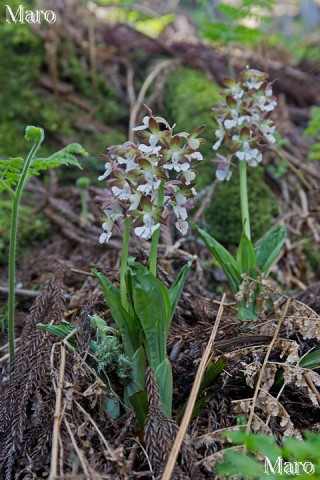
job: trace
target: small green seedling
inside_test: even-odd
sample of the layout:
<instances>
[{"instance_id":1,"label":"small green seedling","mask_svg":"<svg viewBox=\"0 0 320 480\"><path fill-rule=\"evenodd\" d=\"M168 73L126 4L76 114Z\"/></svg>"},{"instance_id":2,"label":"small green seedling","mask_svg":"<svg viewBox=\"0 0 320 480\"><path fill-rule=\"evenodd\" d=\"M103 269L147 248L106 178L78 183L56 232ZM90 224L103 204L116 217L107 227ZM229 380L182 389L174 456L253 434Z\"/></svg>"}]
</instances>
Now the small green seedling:
<instances>
[{"instance_id":1,"label":"small green seedling","mask_svg":"<svg viewBox=\"0 0 320 480\"><path fill-rule=\"evenodd\" d=\"M89 221L88 204L86 195L86 191L90 184L90 179L87 177L82 176L84 177L79 177L76 182L76 185L78 189L80 194L81 204L81 223L82 227L87 225Z\"/></svg>"}]
</instances>

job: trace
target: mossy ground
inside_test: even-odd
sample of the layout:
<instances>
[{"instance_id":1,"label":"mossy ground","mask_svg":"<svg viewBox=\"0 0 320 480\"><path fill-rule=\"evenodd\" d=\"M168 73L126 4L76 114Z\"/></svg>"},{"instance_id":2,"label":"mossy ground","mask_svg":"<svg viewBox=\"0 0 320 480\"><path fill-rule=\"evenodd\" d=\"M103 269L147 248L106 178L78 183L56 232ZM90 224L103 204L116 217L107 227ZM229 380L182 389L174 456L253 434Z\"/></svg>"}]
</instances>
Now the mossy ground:
<instances>
[{"instance_id":1,"label":"mossy ground","mask_svg":"<svg viewBox=\"0 0 320 480\"><path fill-rule=\"evenodd\" d=\"M43 41L33 32L28 24L10 24L5 22L6 14L1 6L0 29L0 84L6 87L0 91L0 157L26 156L29 146L24 140L24 132L26 125L32 124L43 128L46 135L46 142L41 151L41 156L46 156L60 148L70 141L77 141L85 147L91 156L87 158L87 165L97 173L101 162L97 154L103 153L108 145L125 142L126 132L114 127L127 119L128 111L106 79L97 74L94 86L91 77L90 65L81 64L74 46L66 38L62 39L58 49L58 79L73 85L75 94L92 106L92 112L86 112L79 107L64 100L63 97L56 99L52 93L39 86L40 75L47 70ZM94 120L110 128L104 135L94 127ZM18 9L20 3L14 0L9 4L14 11ZM29 0L24 3L25 9L33 8L35 3Z\"/></svg>"},{"instance_id":2,"label":"mossy ground","mask_svg":"<svg viewBox=\"0 0 320 480\"><path fill-rule=\"evenodd\" d=\"M221 243L230 247L234 247L238 245L241 234L241 221L240 202L239 179L236 171L232 176L229 182L221 182L212 196L211 202L205 214L205 220L207 223L207 230L213 237ZM248 191L252 241L255 242L260 238L272 227L274 219L279 213L279 207L275 196L264 180L264 173L262 168L248 168Z\"/></svg>"}]
</instances>

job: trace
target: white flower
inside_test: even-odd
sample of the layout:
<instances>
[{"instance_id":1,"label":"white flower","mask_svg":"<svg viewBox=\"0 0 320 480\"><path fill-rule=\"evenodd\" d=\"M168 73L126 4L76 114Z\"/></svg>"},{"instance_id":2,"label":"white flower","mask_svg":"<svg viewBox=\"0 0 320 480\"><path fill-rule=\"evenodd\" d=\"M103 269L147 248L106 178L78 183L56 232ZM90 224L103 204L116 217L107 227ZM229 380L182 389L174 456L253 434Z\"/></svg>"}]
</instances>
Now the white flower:
<instances>
[{"instance_id":1,"label":"white flower","mask_svg":"<svg viewBox=\"0 0 320 480\"><path fill-rule=\"evenodd\" d=\"M166 163L162 166L166 169L171 170L176 170L174 171L179 172L183 171L184 172L190 168L190 164L187 162L180 164L179 162L181 153L182 155L182 150L177 150L172 152L171 153L171 163Z\"/></svg>"},{"instance_id":2,"label":"white flower","mask_svg":"<svg viewBox=\"0 0 320 480\"><path fill-rule=\"evenodd\" d=\"M133 128L132 130L135 131L139 131L147 129L149 125L149 118L150 118L149 116L145 116L143 119L143 125L138 126Z\"/></svg>"},{"instance_id":3,"label":"white flower","mask_svg":"<svg viewBox=\"0 0 320 480\"><path fill-rule=\"evenodd\" d=\"M161 137L157 134L151 134L149 138L149 140L151 147L155 147L157 144L160 138Z\"/></svg>"},{"instance_id":4,"label":"white flower","mask_svg":"<svg viewBox=\"0 0 320 480\"><path fill-rule=\"evenodd\" d=\"M264 136L268 141L268 142L272 143L272 144L276 142L276 139L273 133L275 129L275 125L271 125L267 123L261 123L260 128L260 129Z\"/></svg>"},{"instance_id":5,"label":"white flower","mask_svg":"<svg viewBox=\"0 0 320 480\"><path fill-rule=\"evenodd\" d=\"M246 160L250 166L255 166L260 162L262 161L262 153L256 148L252 149L250 146L248 141L244 141L243 144L243 150L236 152L236 157L240 160Z\"/></svg>"},{"instance_id":6,"label":"white flower","mask_svg":"<svg viewBox=\"0 0 320 480\"><path fill-rule=\"evenodd\" d=\"M184 235L186 235L188 230L189 225L188 222L181 219L177 219L179 220L175 223L176 228Z\"/></svg>"},{"instance_id":7,"label":"white flower","mask_svg":"<svg viewBox=\"0 0 320 480\"><path fill-rule=\"evenodd\" d=\"M237 125L237 121L228 119L224 121L224 124L227 129L231 129ZM220 143L221 145L221 142Z\"/></svg>"},{"instance_id":8,"label":"white flower","mask_svg":"<svg viewBox=\"0 0 320 480\"><path fill-rule=\"evenodd\" d=\"M187 158L191 161L191 160L202 161L203 159L203 157L201 153L197 151L198 152L193 152L192 154L186 155L184 156Z\"/></svg>"},{"instance_id":9,"label":"white flower","mask_svg":"<svg viewBox=\"0 0 320 480\"><path fill-rule=\"evenodd\" d=\"M263 81L258 81L254 78L252 78L251 81L249 80L244 84L250 89L254 89L258 90L260 88L263 83Z\"/></svg>"},{"instance_id":10,"label":"white flower","mask_svg":"<svg viewBox=\"0 0 320 480\"><path fill-rule=\"evenodd\" d=\"M185 180L185 184L188 185L195 179L196 175L194 171L190 170L186 170L183 174Z\"/></svg>"},{"instance_id":11,"label":"white flower","mask_svg":"<svg viewBox=\"0 0 320 480\"><path fill-rule=\"evenodd\" d=\"M138 163L137 165L134 160L136 156L129 152L126 155L126 158L124 158L120 156L117 157L117 160L120 165L125 164L126 166L126 170L125 168L126 173L130 171L131 170L139 169Z\"/></svg>"},{"instance_id":12,"label":"white flower","mask_svg":"<svg viewBox=\"0 0 320 480\"><path fill-rule=\"evenodd\" d=\"M140 192L144 193L144 194L149 196L150 192L158 190L159 186L160 186L161 180L157 178L154 174L152 170L147 170L144 172L144 176L147 183L142 185L139 185L137 189Z\"/></svg>"},{"instance_id":13,"label":"white flower","mask_svg":"<svg viewBox=\"0 0 320 480\"><path fill-rule=\"evenodd\" d=\"M199 148L200 144L199 140L195 138L193 138L188 140L188 143L191 149L195 150Z\"/></svg>"},{"instance_id":14,"label":"white flower","mask_svg":"<svg viewBox=\"0 0 320 480\"><path fill-rule=\"evenodd\" d=\"M99 239L99 243L103 243L108 242L112 234L112 231L115 221L119 218L124 216L121 214L111 214L109 218L106 219L102 225L102 229L105 231L100 235Z\"/></svg>"},{"instance_id":15,"label":"white flower","mask_svg":"<svg viewBox=\"0 0 320 480\"><path fill-rule=\"evenodd\" d=\"M200 161L203 160L203 157L201 153L199 152L194 152L192 153L191 154L187 156L193 159L191 160L196 160Z\"/></svg>"},{"instance_id":16,"label":"white flower","mask_svg":"<svg viewBox=\"0 0 320 480\"><path fill-rule=\"evenodd\" d=\"M224 121L224 125L227 130L232 129L232 128L237 126L241 126L242 124L246 119L246 117L244 116L240 116L239 118L239 114L238 110L234 109L232 109L230 113L231 113L232 119L227 119Z\"/></svg>"},{"instance_id":17,"label":"white flower","mask_svg":"<svg viewBox=\"0 0 320 480\"><path fill-rule=\"evenodd\" d=\"M258 149L253 149L255 150L252 150L252 157L247 159L249 165L253 167L257 166L262 160L263 158L262 154Z\"/></svg>"},{"instance_id":18,"label":"white flower","mask_svg":"<svg viewBox=\"0 0 320 480\"><path fill-rule=\"evenodd\" d=\"M218 150L221 145L223 139L225 135L225 132L223 128L221 126L220 129L219 129L215 131L215 135L218 139L214 145L213 145L212 149L214 150Z\"/></svg>"},{"instance_id":19,"label":"white flower","mask_svg":"<svg viewBox=\"0 0 320 480\"><path fill-rule=\"evenodd\" d=\"M140 227L136 227L135 230L136 235L147 240L151 238L154 231L158 229L160 227L160 223L156 224L151 214L152 213L146 213L143 215L143 219L144 225Z\"/></svg>"},{"instance_id":20,"label":"white flower","mask_svg":"<svg viewBox=\"0 0 320 480\"><path fill-rule=\"evenodd\" d=\"M130 185L126 182L121 190L118 186L113 186L111 190L114 195L120 199L118 200L128 200L130 197L132 193L131 190Z\"/></svg>"},{"instance_id":21,"label":"white flower","mask_svg":"<svg viewBox=\"0 0 320 480\"><path fill-rule=\"evenodd\" d=\"M156 154L161 150L161 146L148 146L144 144L140 144L138 148L139 148L139 150L147 155Z\"/></svg>"},{"instance_id":22,"label":"white flower","mask_svg":"<svg viewBox=\"0 0 320 480\"><path fill-rule=\"evenodd\" d=\"M216 176L218 179L218 180L222 181L226 180L229 181L231 177L232 173L229 167L223 168L222 169L220 165L220 169L218 166L218 169L216 171Z\"/></svg>"},{"instance_id":23,"label":"white flower","mask_svg":"<svg viewBox=\"0 0 320 480\"><path fill-rule=\"evenodd\" d=\"M131 195L129 199L130 203L129 211L132 210L137 210L138 207L141 199L142 193L138 192L136 193Z\"/></svg>"},{"instance_id":24,"label":"white flower","mask_svg":"<svg viewBox=\"0 0 320 480\"><path fill-rule=\"evenodd\" d=\"M176 205L173 206L173 209L175 214L177 218L182 220L186 220L187 218L188 217L186 208L184 207L185 203L186 205L187 199L184 195L180 194L177 194L175 198Z\"/></svg>"},{"instance_id":25,"label":"white flower","mask_svg":"<svg viewBox=\"0 0 320 480\"><path fill-rule=\"evenodd\" d=\"M102 244L109 241L110 237L111 237L112 233L111 231L107 232L104 232L100 235L99 239L99 243Z\"/></svg>"},{"instance_id":26,"label":"white flower","mask_svg":"<svg viewBox=\"0 0 320 480\"><path fill-rule=\"evenodd\" d=\"M108 209L104 209L103 211L106 217L109 218L115 218L115 215L122 215L122 208L118 200L113 198L112 201L112 207Z\"/></svg>"},{"instance_id":27,"label":"white flower","mask_svg":"<svg viewBox=\"0 0 320 480\"><path fill-rule=\"evenodd\" d=\"M257 103L258 105L262 111L270 112L271 111L276 107L277 103L276 99L268 99L267 96L263 95L259 95Z\"/></svg>"},{"instance_id":28,"label":"white flower","mask_svg":"<svg viewBox=\"0 0 320 480\"><path fill-rule=\"evenodd\" d=\"M98 177L99 182L100 181L106 178L112 173L112 169L111 162L106 162L105 166L105 170L104 174Z\"/></svg>"},{"instance_id":29,"label":"white flower","mask_svg":"<svg viewBox=\"0 0 320 480\"><path fill-rule=\"evenodd\" d=\"M231 93L234 99L239 100L243 97L244 92L239 85L237 83L233 85L230 90L231 90Z\"/></svg>"}]
</instances>

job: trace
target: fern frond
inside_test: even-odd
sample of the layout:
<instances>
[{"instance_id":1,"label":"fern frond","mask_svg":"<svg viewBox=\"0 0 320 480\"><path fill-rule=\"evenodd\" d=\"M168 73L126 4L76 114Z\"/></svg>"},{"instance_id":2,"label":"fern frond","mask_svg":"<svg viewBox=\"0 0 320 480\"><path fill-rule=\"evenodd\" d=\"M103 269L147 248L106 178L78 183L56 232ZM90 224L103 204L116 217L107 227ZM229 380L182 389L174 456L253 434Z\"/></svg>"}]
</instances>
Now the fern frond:
<instances>
[{"instance_id":1,"label":"fern frond","mask_svg":"<svg viewBox=\"0 0 320 480\"><path fill-rule=\"evenodd\" d=\"M34 159L31 165L29 177L37 175L42 171L62 165L75 166L79 168L82 168L75 155L87 156L88 155L85 149L81 145L77 143L71 144L47 158L38 158Z\"/></svg>"},{"instance_id":2,"label":"fern frond","mask_svg":"<svg viewBox=\"0 0 320 480\"><path fill-rule=\"evenodd\" d=\"M7 190L12 191L12 189L17 183L19 179L23 164L24 160L22 158L18 157L19 158L0 159L0 191Z\"/></svg>"}]
</instances>

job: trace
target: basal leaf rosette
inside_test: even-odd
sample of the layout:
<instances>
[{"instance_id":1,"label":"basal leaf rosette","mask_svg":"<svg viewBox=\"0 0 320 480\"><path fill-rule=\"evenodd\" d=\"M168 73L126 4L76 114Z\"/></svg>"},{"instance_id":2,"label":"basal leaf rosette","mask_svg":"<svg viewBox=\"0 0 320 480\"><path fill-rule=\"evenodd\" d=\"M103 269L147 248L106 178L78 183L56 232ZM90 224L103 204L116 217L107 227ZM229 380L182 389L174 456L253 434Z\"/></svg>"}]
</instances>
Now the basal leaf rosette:
<instances>
[{"instance_id":1,"label":"basal leaf rosette","mask_svg":"<svg viewBox=\"0 0 320 480\"><path fill-rule=\"evenodd\" d=\"M163 117L153 116L152 111L148 109L149 114L143 118L142 124L133 129L143 141L127 142L122 145L115 145L107 148L107 153L100 156L105 159L105 172L97 179L106 181L106 188L98 199L101 203L100 208L102 215L102 226L103 232L100 237L100 243L108 242L117 226L127 218L131 218L135 234L139 237L148 240L161 225L166 223L169 210L173 211L176 218L175 226L184 235L188 232L188 216L187 211L197 193L195 189L196 167L204 159L198 149L205 140L198 138L205 126L198 127L192 134L184 132L174 133L168 122Z\"/></svg>"},{"instance_id":2,"label":"basal leaf rosette","mask_svg":"<svg viewBox=\"0 0 320 480\"><path fill-rule=\"evenodd\" d=\"M215 127L215 133L216 140L212 148L218 152L212 162L217 163L216 177L220 180L229 180L231 176L231 165L234 160L245 160L252 167L257 166L262 160L262 153L268 144L274 144L276 140L274 135L275 125L270 116L277 103L272 91L272 83L267 81L268 74L252 69L247 69L242 72L238 82L228 77L223 80L226 87L222 93L224 100L219 107L213 109L214 113L213 120Z\"/></svg>"}]
</instances>

